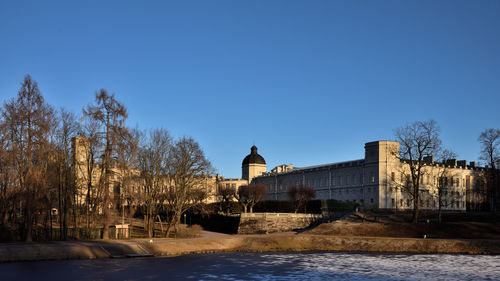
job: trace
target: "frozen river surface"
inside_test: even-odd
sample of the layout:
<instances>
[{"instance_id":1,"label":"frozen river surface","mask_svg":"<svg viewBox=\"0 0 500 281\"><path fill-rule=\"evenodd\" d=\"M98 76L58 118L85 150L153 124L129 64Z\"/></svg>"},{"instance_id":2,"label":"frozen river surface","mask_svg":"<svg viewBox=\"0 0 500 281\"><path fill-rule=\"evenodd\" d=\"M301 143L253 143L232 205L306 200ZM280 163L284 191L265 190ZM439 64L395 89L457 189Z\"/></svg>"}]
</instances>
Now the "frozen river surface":
<instances>
[{"instance_id":1,"label":"frozen river surface","mask_svg":"<svg viewBox=\"0 0 500 281\"><path fill-rule=\"evenodd\" d=\"M194 255L171 258L155 258L80 260L29 262L0 264L0 280L164 280L326 280L500 280L500 256L444 255L369 254L337 253L230 253L226 254L214 254Z\"/></svg>"}]
</instances>

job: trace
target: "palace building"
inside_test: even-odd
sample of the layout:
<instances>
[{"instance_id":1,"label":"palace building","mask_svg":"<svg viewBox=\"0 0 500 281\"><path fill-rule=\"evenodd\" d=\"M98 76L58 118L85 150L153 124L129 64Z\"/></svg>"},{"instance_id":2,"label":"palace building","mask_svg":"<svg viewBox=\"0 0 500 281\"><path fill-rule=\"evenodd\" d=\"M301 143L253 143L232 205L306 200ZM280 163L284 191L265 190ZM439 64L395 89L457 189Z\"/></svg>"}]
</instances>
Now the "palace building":
<instances>
[{"instance_id":1,"label":"palace building","mask_svg":"<svg viewBox=\"0 0 500 281\"><path fill-rule=\"evenodd\" d=\"M203 187L209 195L205 202L209 203L216 202L219 188L223 187L237 190L241 185L260 184L266 186L267 190L264 200L289 200L287 192L293 186L312 186L316 192L315 200L325 200L332 199L359 203L366 208L401 210L413 209L413 200L405 187L411 186L408 160L398 159L399 142L383 140L366 143L364 147L365 158L306 167L282 164L268 171L265 159L259 154L256 146L251 146L250 153L242 160L242 177L226 179L218 175L214 176L204 175ZM423 169L419 199L421 209L437 210L441 204L442 210L455 211L477 210L486 203L487 196L484 183L484 167L476 167L475 162L459 161L450 158L443 163L434 162L433 157L429 156L424 159L425 164ZM77 187L77 204L84 205L89 191L93 193L102 173L100 163L95 163L94 169L89 169L91 164L89 139L78 137L72 140L72 166ZM114 202L119 202L128 196L124 193L141 194L142 186L138 170L123 167L113 160L110 171L109 191ZM124 188L125 178L129 178L128 188Z\"/></svg>"},{"instance_id":2,"label":"palace building","mask_svg":"<svg viewBox=\"0 0 500 281\"><path fill-rule=\"evenodd\" d=\"M99 192L97 188L103 172L103 168L100 162L91 158L91 145L89 139L84 137L74 137L72 140L72 172L74 176L74 182L76 186L76 193L75 198L78 205L83 206L88 198L97 196ZM144 183L140 176L140 171L136 168L132 168L120 162L115 159L111 159L109 174L108 190L111 197L110 201L112 205L123 204L126 206L129 204L139 204L133 201L129 198L140 198L142 193L144 193ZM217 182L220 177L216 176L212 176L205 173L196 180L196 188L203 189L207 195L204 203L212 203L216 201L216 192ZM174 188L173 181L166 176L162 185L165 190Z\"/></svg>"},{"instance_id":3,"label":"palace building","mask_svg":"<svg viewBox=\"0 0 500 281\"><path fill-rule=\"evenodd\" d=\"M316 192L316 200L331 199L355 202L368 208L401 210L412 209L413 205L412 198L405 187L410 185L410 173L408 161L398 159L399 143L392 141L375 141L364 144L365 157L361 159L312 166L299 168L292 165L280 165L267 172L264 158L257 153L257 147L253 146L249 155L244 158L242 165L242 179L239 183L247 181L252 184L261 184L267 187L267 193L264 200L288 200L287 190L291 187L300 185L313 187ZM484 199L482 179L482 172L484 168L476 167L475 162L468 163L464 160L451 159L441 163L434 162L433 157L426 157L422 175L419 199L421 209L437 210L440 204L443 210L452 211L464 211L475 204L480 204Z\"/></svg>"}]
</instances>

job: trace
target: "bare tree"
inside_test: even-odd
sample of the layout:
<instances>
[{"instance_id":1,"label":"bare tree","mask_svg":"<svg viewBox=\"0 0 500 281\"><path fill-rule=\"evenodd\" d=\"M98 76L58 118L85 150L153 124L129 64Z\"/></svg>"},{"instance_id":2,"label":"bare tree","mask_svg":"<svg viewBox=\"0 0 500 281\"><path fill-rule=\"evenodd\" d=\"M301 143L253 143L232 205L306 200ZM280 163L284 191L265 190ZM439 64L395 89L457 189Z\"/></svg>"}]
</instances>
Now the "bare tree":
<instances>
[{"instance_id":1,"label":"bare tree","mask_svg":"<svg viewBox=\"0 0 500 281\"><path fill-rule=\"evenodd\" d=\"M55 135L52 141L54 150L52 154L51 168L49 172L52 184L56 187L59 216L60 239L67 239L67 230L69 222L69 210L73 209L73 220L75 228L78 226L76 221L78 209L76 205L75 198L76 191L71 170L71 139L76 136L78 129L78 125L74 114L61 108L58 113L57 124L54 125L54 129Z\"/></svg>"},{"instance_id":2,"label":"bare tree","mask_svg":"<svg viewBox=\"0 0 500 281\"><path fill-rule=\"evenodd\" d=\"M11 211L15 208L14 199L16 194L15 189L15 182L12 180L16 178L13 170L11 167L13 162L12 155L9 151L9 144L8 135L6 132L7 127L5 126L6 124L0 118L0 225L7 226L9 217L12 217L13 211Z\"/></svg>"},{"instance_id":3,"label":"bare tree","mask_svg":"<svg viewBox=\"0 0 500 281\"><path fill-rule=\"evenodd\" d=\"M250 193L249 186L247 185L242 185L238 188L237 197L238 201L242 204L244 213L247 213L249 202L250 204Z\"/></svg>"},{"instance_id":4,"label":"bare tree","mask_svg":"<svg viewBox=\"0 0 500 281\"><path fill-rule=\"evenodd\" d=\"M413 204L413 222L418 222L421 187L421 179L424 172L424 167L426 164L424 157L435 155L441 150L441 141L439 138L439 128L437 124L434 120L427 121L419 121L394 129L395 139L400 143L400 152L393 152L394 155L409 166L409 173L405 170L401 171L402 175L406 175L409 181L401 185L403 189L409 196Z\"/></svg>"},{"instance_id":5,"label":"bare tree","mask_svg":"<svg viewBox=\"0 0 500 281\"><path fill-rule=\"evenodd\" d=\"M125 206L128 206L128 215L133 215L135 212L134 206L137 206L138 202L137 190L138 188L138 182L140 177L139 160L140 144L141 132L137 129L128 129L120 140L118 147L118 165L121 175L119 180L121 201L120 199L120 204L122 212L122 222L123 224L125 213Z\"/></svg>"},{"instance_id":6,"label":"bare tree","mask_svg":"<svg viewBox=\"0 0 500 281\"><path fill-rule=\"evenodd\" d=\"M247 213L247 208L249 209L250 213L253 213L253 207L263 198L267 191L266 187L264 185L258 184L253 184L249 185L243 185L239 187L238 192L238 197L239 201L243 204L244 209L244 213Z\"/></svg>"},{"instance_id":7,"label":"bare tree","mask_svg":"<svg viewBox=\"0 0 500 281\"><path fill-rule=\"evenodd\" d=\"M168 209L172 216L171 216L167 232L168 237L172 225L177 233L177 225L180 223L181 215L188 210L197 206L200 206L209 195L210 185L208 178L209 174L212 169L210 162L206 159L203 151L195 140L189 137L183 137L174 143L171 153L169 168L169 174L171 181L171 185L167 193L166 200Z\"/></svg>"},{"instance_id":8,"label":"bare tree","mask_svg":"<svg viewBox=\"0 0 500 281\"><path fill-rule=\"evenodd\" d=\"M315 189L312 187L300 185L296 186L292 186L288 189L287 194L294 208L294 212L297 213L300 209L304 208L304 212L306 212L306 207L308 202L316 196Z\"/></svg>"},{"instance_id":9,"label":"bare tree","mask_svg":"<svg viewBox=\"0 0 500 281\"><path fill-rule=\"evenodd\" d=\"M13 157L13 165L17 178L16 183L22 193L22 202L24 213L24 222L23 227L26 241L32 241L32 231L34 219L34 214L37 192L45 183L44 173L46 168L46 154L48 147L47 134L50 128L50 120L53 114L53 110L45 101L39 90L38 85L29 75L26 75L16 98L4 104L2 115L6 130L5 132L9 141L8 148Z\"/></svg>"},{"instance_id":10,"label":"bare tree","mask_svg":"<svg viewBox=\"0 0 500 281\"><path fill-rule=\"evenodd\" d=\"M154 221L164 203L166 190L169 180L168 170L169 166L169 157L172 147L172 141L170 136L166 130L162 129L158 129L150 132L145 138L140 150L139 157L140 176L143 183L141 202L144 208L144 216L145 228L147 229L149 238L154 236Z\"/></svg>"},{"instance_id":11,"label":"bare tree","mask_svg":"<svg viewBox=\"0 0 500 281\"><path fill-rule=\"evenodd\" d=\"M426 170L425 174L427 177L427 184L430 191L435 191L430 194L433 200L437 200L438 214L438 222L442 223L442 209L459 203L461 197L456 193L460 192L454 189L455 181L455 176L449 162L453 159L456 159L456 154L452 151L447 149L443 149L438 156L438 163L434 163Z\"/></svg>"},{"instance_id":12,"label":"bare tree","mask_svg":"<svg viewBox=\"0 0 500 281\"><path fill-rule=\"evenodd\" d=\"M225 215L229 215L231 207L231 203L235 201L236 195L236 190L230 186L225 186L224 183L218 183L217 188L217 195L219 203L221 208L220 211L224 211Z\"/></svg>"},{"instance_id":13,"label":"bare tree","mask_svg":"<svg viewBox=\"0 0 500 281\"><path fill-rule=\"evenodd\" d=\"M489 201L491 211L495 211L500 209L500 191L499 172L497 168L500 164L500 130L491 128L486 130L481 133L478 139L481 145L480 159L486 162L487 166L485 176L487 193Z\"/></svg>"},{"instance_id":14,"label":"bare tree","mask_svg":"<svg viewBox=\"0 0 500 281\"><path fill-rule=\"evenodd\" d=\"M95 105L89 105L86 110L86 114L90 116L101 124L102 130L104 149L104 153L101 162L101 169L99 185L99 190L103 199L102 212L103 210L103 238L105 239L109 238L110 208L113 206L110 193L111 185L110 177L112 173L111 169L112 165L112 157L117 148L117 141L121 136L125 130L124 123L127 117L127 111L123 104L122 104L115 99L114 94L110 95L108 93L105 89L101 89L95 96Z\"/></svg>"},{"instance_id":15,"label":"bare tree","mask_svg":"<svg viewBox=\"0 0 500 281\"><path fill-rule=\"evenodd\" d=\"M97 186L99 181L98 176L100 176L98 164L99 157L102 153L101 139L99 137L100 124L90 116L84 114L82 117L85 121L81 128L79 136L72 139L72 159L74 183L76 191L74 195L77 206L85 206L85 223L88 232L92 226L93 228L96 220L98 206L100 202L97 196Z\"/></svg>"}]
</instances>

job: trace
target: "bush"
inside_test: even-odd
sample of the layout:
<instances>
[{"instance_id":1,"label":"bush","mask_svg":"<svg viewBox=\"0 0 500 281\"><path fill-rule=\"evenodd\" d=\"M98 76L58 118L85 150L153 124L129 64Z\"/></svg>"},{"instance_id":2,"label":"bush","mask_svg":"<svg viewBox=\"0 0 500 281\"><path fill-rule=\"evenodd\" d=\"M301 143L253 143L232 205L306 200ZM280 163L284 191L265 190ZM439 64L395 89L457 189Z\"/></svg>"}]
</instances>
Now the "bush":
<instances>
[{"instance_id":1,"label":"bush","mask_svg":"<svg viewBox=\"0 0 500 281\"><path fill-rule=\"evenodd\" d=\"M197 224L201 225L204 229L215 232L218 232L230 234L236 234L238 229L240 217L238 216L227 216L219 214L203 215L188 215L188 222L190 223Z\"/></svg>"},{"instance_id":2,"label":"bush","mask_svg":"<svg viewBox=\"0 0 500 281\"><path fill-rule=\"evenodd\" d=\"M242 213L242 208L241 203L237 202L224 202L226 203L219 202L215 202L217 203L213 203L206 205L205 211L209 214L225 214L226 210L227 212L228 210L230 214Z\"/></svg>"},{"instance_id":3,"label":"bush","mask_svg":"<svg viewBox=\"0 0 500 281\"><path fill-rule=\"evenodd\" d=\"M195 224L188 227L184 225L178 225L177 233L173 233L174 237L177 238L196 238L201 236L201 233L203 229L200 225Z\"/></svg>"},{"instance_id":4,"label":"bush","mask_svg":"<svg viewBox=\"0 0 500 281\"><path fill-rule=\"evenodd\" d=\"M269 200L265 201L260 201L254 208L254 212L265 212L286 213L294 213L295 211L293 205L290 201L274 200ZM307 208L306 206L307 213L313 213L317 214L321 213L321 200L312 200L307 203ZM302 208L298 213L304 212Z\"/></svg>"},{"instance_id":5,"label":"bush","mask_svg":"<svg viewBox=\"0 0 500 281\"><path fill-rule=\"evenodd\" d=\"M360 205L359 203L348 201L340 201L332 199L328 200L322 200L320 201L321 205L321 209L326 212L350 212L356 209L356 207L359 207Z\"/></svg>"}]
</instances>

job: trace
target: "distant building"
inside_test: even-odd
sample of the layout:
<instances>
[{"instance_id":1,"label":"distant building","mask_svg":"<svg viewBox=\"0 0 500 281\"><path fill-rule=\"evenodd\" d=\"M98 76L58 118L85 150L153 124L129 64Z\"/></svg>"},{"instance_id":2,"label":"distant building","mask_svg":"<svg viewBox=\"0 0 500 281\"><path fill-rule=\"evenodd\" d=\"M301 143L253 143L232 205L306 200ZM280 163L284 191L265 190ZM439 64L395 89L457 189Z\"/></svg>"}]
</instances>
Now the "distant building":
<instances>
[{"instance_id":1,"label":"distant building","mask_svg":"<svg viewBox=\"0 0 500 281\"><path fill-rule=\"evenodd\" d=\"M251 148L251 153L245 157L242 163L242 179L249 181L247 182L252 182L253 179L265 173L267 168L266 163L263 157L257 153L257 148L254 144Z\"/></svg>"},{"instance_id":2,"label":"distant building","mask_svg":"<svg viewBox=\"0 0 500 281\"><path fill-rule=\"evenodd\" d=\"M409 184L409 167L408 162L397 158L395 152L399 152L399 143L392 141L373 141L365 144L365 157L362 159L298 168L291 165L281 165L274 168L269 172L265 172L265 162L262 156L258 155L256 147L252 147L252 153L244 159L242 167L242 179L248 179L251 184L261 184L267 187L266 200L288 200L287 192L291 186L303 185L313 187L316 191L316 199L331 199L356 202L366 207L381 209L405 210L414 208L411 198L402 186ZM464 211L475 204L481 204L485 199L482 187L482 172L484 168L476 167L474 161L467 165L467 161L448 160L444 163L437 163L433 161L432 157L428 157L421 182L420 209L434 210L438 208L438 184L444 185L441 195L441 199L443 210L452 211Z\"/></svg>"},{"instance_id":3,"label":"distant building","mask_svg":"<svg viewBox=\"0 0 500 281\"><path fill-rule=\"evenodd\" d=\"M313 187L316 191L316 200L331 199L354 202L369 208L400 210L413 209L411 197L405 192L403 186L409 184L409 166L407 161L398 159L396 155L399 150L399 143L392 141L375 141L364 144L365 157L361 159L304 167L283 164L275 167L268 172L265 159L257 153L257 146L252 146L250 153L242 160L242 178L225 178L218 175L214 176L207 175L202 185L210 195L206 202L211 203L218 200L217 191L221 188L233 188L236 192L241 185L260 184L267 186L266 200L288 200L287 192L290 187L300 185ZM444 186L441 198L443 210L452 211L479 210L487 204L484 174L485 168L475 166L475 162L459 161L451 159L442 163L434 162L433 157L427 157L423 176L421 180L420 209L434 210L438 208L438 185ZM78 191L77 200L79 205L84 205L88 191L93 192L102 171L100 163L94 163L94 169L90 174L89 165L91 163L88 138L77 137L72 140L72 166ZM127 196L124 191L140 194L142 190L142 185L138 170L121 167L115 160L111 167L109 191L115 203ZM124 178L133 179L127 182L128 188L124 190ZM90 191L88 183L90 179L92 183Z\"/></svg>"},{"instance_id":4,"label":"distant building","mask_svg":"<svg viewBox=\"0 0 500 281\"><path fill-rule=\"evenodd\" d=\"M243 185L247 185L256 177L261 175L266 172L267 167L264 158L258 154L256 145L251 147L251 153L244 158L242 162L242 178L227 178L221 177L217 175L217 180L218 188L223 188L227 189L230 188L237 192L238 188Z\"/></svg>"},{"instance_id":5,"label":"distant building","mask_svg":"<svg viewBox=\"0 0 500 281\"><path fill-rule=\"evenodd\" d=\"M96 160L101 155L94 155L95 159L92 160L89 139L82 137L76 137L72 139L72 170L77 191L76 197L76 201L79 206L85 205L89 191L95 198L98 191L97 188L99 180L101 180L102 166L100 162ZM139 169L132 168L120 163L114 159L111 159L109 182L109 193L111 196L111 207L123 203L126 207L130 202L137 201L129 198L141 198L144 189ZM208 195L205 203L211 203L216 201L217 176L212 176L203 174L198 182L206 191ZM168 177L165 177L164 186L165 190L171 190L175 187L171 183L168 183Z\"/></svg>"}]
</instances>

